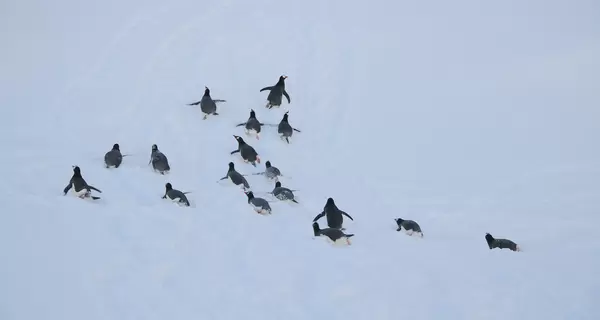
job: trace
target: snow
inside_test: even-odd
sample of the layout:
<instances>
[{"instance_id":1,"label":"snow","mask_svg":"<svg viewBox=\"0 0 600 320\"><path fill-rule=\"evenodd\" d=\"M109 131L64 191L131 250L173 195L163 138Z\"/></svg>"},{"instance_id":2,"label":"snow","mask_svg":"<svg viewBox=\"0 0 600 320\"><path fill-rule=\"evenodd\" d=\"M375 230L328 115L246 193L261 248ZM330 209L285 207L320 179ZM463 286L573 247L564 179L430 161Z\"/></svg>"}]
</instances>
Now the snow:
<instances>
[{"instance_id":1,"label":"snow","mask_svg":"<svg viewBox=\"0 0 600 320\"><path fill-rule=\"evenodd\" d=\"M600 121L600 43L599 6L594 1L438 1L422 2L364 1L138 1L22 0L0 4L0 62L0 118L3 135L3 183L0 189L0 319L356 319L599 319L600 221ZM251 173L263 171L266 160L283 171L282 185L297 190L299 205L272 200L273 215L256 215L241 189L222 178L231 160L262 198L275 184ZM335 246L312 234L311 222L330 196L355 219L344 221L352 246ZM289 145L279 139L273 126L264 128L259 141L234 125L246 120L252 107L261 122L278 123L286 110L296 131ZM89 183L103 191L99 201L85 201L62 194L75 164ZM277 109L264 109L267 93L258 90L274 84L283 73L292 102ZM260 154L262 162L256 169L230 153L237 147L233 134L242 135ZM200 99L207 85L213 98L228 100L218 105L220 115L203 120L199 108L185 105ZM161 177L147 165L154 142L170 161L172 173ZM161 198L166 181L188 194L192 207L181 207ZM518 242L523 252L487 249L484 233ZM396 232L395 217L418 221L424 231L423 239ZM119 169L104 169L102 157L117 142L126 155Z\"/></svg>"}]
</instances>

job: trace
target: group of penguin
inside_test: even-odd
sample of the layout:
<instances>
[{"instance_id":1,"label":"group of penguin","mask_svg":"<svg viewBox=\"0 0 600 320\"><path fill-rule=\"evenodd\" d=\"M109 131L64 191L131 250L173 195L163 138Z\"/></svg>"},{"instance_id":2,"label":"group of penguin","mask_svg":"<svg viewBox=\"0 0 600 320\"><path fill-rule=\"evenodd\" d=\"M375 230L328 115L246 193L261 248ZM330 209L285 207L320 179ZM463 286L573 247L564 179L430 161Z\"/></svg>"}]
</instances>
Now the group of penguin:
<instances>
[{"instance_id":1,"label":"group of penguin","mask_svg":"<svg viewBox=\"0 0 600 320\"><path fill-rule=\"evenodd\" d=\"M312 222L314 237L322 236L328 238L334 243L351 244L350 239L355 234L346 234L343 225L343 216L355 221L349 214L338 208L333 199L328 198L322 212L315 217ZM242 188L247 197L248 204L259 214L271 214L271 208L268 201L264 198L256 197L250 189L250 185L244 176L237 171L233 162L229 162L227 174L218 181L229 179L233 184ZM281 171L266 160L264 172L255 173L252 175L264 175L267 179L275 181L275 188L269 193L281 201L290 201L298 203L292 190L282 186L279 177L283 177ZM78 198L97 200L101 197L91 195L91 190L102 193L102 191L88 184L82 176L79 166L73 166L73 174L68 184L63 191L65 196L71 190ZM274 86L262 88L259 92L269 91L265 107L269 109L281 106L284 95L290 104L291 100L285 88L285 80L288 76L282 75ZM229 154L239 153L245 163L249 163L256 167L256 163L261 163L260 157L254 148L244 141L242 137L233 135L238 144L238 148ZM205 87L204 95L201 100L187 105L193 106L200 105L200 109L204 114L203 121L210 115L218 115L216 103L227 101L220 99L212 99L209 88ZM165 154L159 150L157 145L153 143L149 162L155 171L163 175L170 171L169 161ZM257 140L260 139L261 127L267 125L257 120L255 111L251 109L249 118L246 122L240 123L236 127L245 126L246 135L254 134ZM125 156L121 152L117 142L104 156L105 168L119 168ZM191 206L186 196L187 192L174 189L171 183L165 183L165 192L162 198L171 200L185 206ZM509 249L513 251L520 251L519 246L513 241L506 239L495 239L491 234L486 233L485 238L489 248ZM424 236L418 223L412 220L396 218L397 231L405 230L406 234ZM287 111L278 125L278 132L281 138L290 143L289 138L296 132L302 132L289 124ZM328 228L321 229L317 221L326 216Z\"/></svg>"}]
</instances>

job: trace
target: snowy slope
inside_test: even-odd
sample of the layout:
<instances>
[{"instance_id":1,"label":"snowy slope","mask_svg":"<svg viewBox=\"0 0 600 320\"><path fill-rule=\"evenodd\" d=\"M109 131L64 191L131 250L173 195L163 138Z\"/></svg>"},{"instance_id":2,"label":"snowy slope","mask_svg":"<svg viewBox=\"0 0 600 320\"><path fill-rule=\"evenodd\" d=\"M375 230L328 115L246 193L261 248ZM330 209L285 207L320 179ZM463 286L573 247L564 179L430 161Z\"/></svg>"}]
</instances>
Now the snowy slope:
<instances>
[{"instance_id":1,"label":"snowy slope","mask_svg":"<svg viewBox=\"0 0 600 320\"><path fill-rule=\"evenodd\" d=\"M599 5L592 1L415 2L369 1L100 1L7 1L0 5L1 52L0 101L4 148L0 220L0 319L402 319L599 319L600 238L596 229L600 221L600 114ZM298 191L299 205L273 203L273 216L254 214L241 190L221 178L232 160L257 192L271 191L273 184L250 173L262 171L267 159L289 176L282 184ZM278 139L275 128L265 128L260 140L246 139L260 153L263 163L257 169L228 154L237 146L232 134L244 135L235 125L246 120L251 107L262 122L278 123L285 111L290 110L290 124L300 129L289 146ZM350 247L335 247L312 235L311 221L330 197L356 221L344 220L347 231L356 234ZM103 191L101 201L92 203L61 195L72 173L72 165L79 165L86 180ZM258 90L274 84L282 73L289 76L285 84L293 102L271 111L264 108L267 93ZM220 105L220 115L203 121L199 108L185 105L200 99L205 85L211 88L212 98L228 100ZM164 177L153 172L147 164L154 142L170 159L172 172ZM193 208L181 208L161 199L166 181L189 194ZM485 232L519 242L524 252L489 250L484 239ZM416 239L394 231L394 217L418 220L426 236ZM101 159L115 142L127 156L119 169L106 170Z\"/></svg>"}]
</instances>

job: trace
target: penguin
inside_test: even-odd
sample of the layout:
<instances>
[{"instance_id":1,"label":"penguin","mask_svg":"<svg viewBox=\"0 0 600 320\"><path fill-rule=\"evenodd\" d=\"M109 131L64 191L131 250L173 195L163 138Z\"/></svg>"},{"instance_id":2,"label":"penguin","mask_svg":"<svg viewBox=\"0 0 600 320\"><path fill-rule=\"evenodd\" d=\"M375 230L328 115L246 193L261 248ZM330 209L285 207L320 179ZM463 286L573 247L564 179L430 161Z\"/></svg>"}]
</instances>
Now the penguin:
<instances>
[{"instance_id":1,"label":"penguin","mask_svg":"<svg viewBox=\"0 0 600 320\"><path fill-rule=\"evenodd\" d=\"M191 106L200 104L201 110L205 115L204 114L203 120L206 120L208 115L220 115L216 112L217 108L216 103L221 102L226 102L226 100L216 99L212 99L210 95L210 90L209 88L205 86L205 91L203 96L201 100L200 101L188 104L189 105Z\"/></svg>"},{"instance_id":2,"label":"penguin","mask_svg":"<svg viewBox=\"0 0 600 320\"><path fill-rule=\"evenodd\" d=\"M274 86L266 87L261 89L260 92L267 90L270 90L269 94L267 98L268 102L265 107L270 109L274 106L280 107L282 101L282 94L287 98L288 104L291 103L290 97L289 96L285 89L285 80L288 76L282 75Z\"/></svg>"},{"instance_id":3,"label":"penguin","mask_svg":"<svg viewBox=\"0 0 600 320\"><path fill-rule=\"evenodd\" d=\"M247 144L241 137L234 135L233 135L236 140L237 140L238 144L238 149L231 152L232 155L238 152L239 152L241 156L244 160L245 162L249 162L255 167L256 167L256 163L257 161L260 165L260 158L254 148Z\"/></svg>"},{"instance_id":4,"label":"penguin","mask_svg":"<svg viewBox=\"0 0 600 320\"><path fill-rule=\"evenodd\" d=\"M266 167L265 171L263 172L255 173L252 175L265 175L268 179L273 180L274 178L277 182L278 181L278 177L282 175L279 169L278 168L271 165L270 161L266 161L265 165Z\"/></svg>"},{"instance_id":5,"label":"penguin","mask_svg":"<svg viewBox=\"0 0 600 320\"><path fill-rule=\"evenodd\" d=\"M189 207L190 203L185 195L186 194L190 192L182 192L173 188L171 183L166 183L165 186L165 195L161 198L166 200L167 196L170 200L175 201L179 203Z\"/></svg>"},{"instance_id":6,"label":"penguin","mask_svg":"<svg viewBox=\"0 0 600 320\"><path fill-rule=\"evenodd\" d=\"M231 162L229 164L229 168L225 177L222 178L218 181L224 180L228 178L236 185L242 185L244 190L246 190L250 189L250 185L249 184L242 174L241 174L235 170L234 164L235 163Z\"/></svg>"},{"instance_id":7,"label":"penguin","mask_svg":"<svg viewBox=\"0 0 600 320\"><path fill-rule=\"evenodd\" d=\"M73 189L74 194L78 197L82 199L86 198L90 198L94 200L100 199L100 197L92 196L91 194L91 190L94 190L102 194L102 191L92 186L87 184L87 183L82 176L80 168L77 166L73 166L73 175L70 180L68 185L63 190L65 196L69 191L69 190Z\"/></svg>"},{"instance_id":8,"label":"penguin","mask_svg":"<svg viewBox=\"0 0 600 320\"><path fill-rule=\"evenodd\" d=\"M109 151L105 154L104 159L106 168L108 168L112 166L116 168L120 166L122 162L123 156L120 151L120 147L118 143L117 143L113 145L112 150Z\"/></svg>"},{"instance_id":9,"label":"penguin","mask_svg":"<svg viewBox=\"0 0 600 320\"><path fill-rule=\"evenodd\" d=\"M158 150L157 144L153 144L152 146L151 157L149 163L149 164L152 163L153 169L163 175L166 173L170 172L170 168L169 163L167 158L162 152Z\"/></svg>"},{"instance_id":10,"label":"penguin","mask_svg":"<svg viewBox=\"0 0 600 320\"><path fill-rule=\"evenodd\" d=\"M246 122L236 125L236 127L243 126L244 124L246 134L248 135L253 131L255 134L257 140L261 139L260 138L261 127L264 126L264 123L259 122L256 117L255 111L251 109L249 118Z\"/></svg>"},{"instance_id":11,"label":"penguin","mask_svg":"<svg viewBox=\"0 0 600 320\"><path fill-rule=\"evenodd\" d=\"M281 186L281 182L277 181L275 185L275 187L271 193L278 199L283 201L288 200L289 200L295 203L298 203L294 198L293 190L291 190L287 188Z\"/></svg>"},{"instance_id":12,"label":"penguin","mask_svg":"<svg viewBox=\"0 0 600 320\"><path fill-rule=\"evenodd\" d=\"M278 132L280 135L281 139L285 139L288 144L289 144L289 138L293 135L293 131L300 132L299 130L294 128L289 124L288 119L288 115L289 111L284 114L284 115L278 126Z\"/></svg>"},{"instance_id":13,"label":"penguin","mask_svg":"<svg viewBox=\"0 0 600 320\"><path fill-rule=\"evenodd\" d=\"M250 204L258 214L271 214L271 208L267 200L263 199L264 198L255 197L252 191L246 193L248 200L248 204Z\"/></svg>"},{"instance_id":14,"label":"penguin","mask_svg":"<svg viewBox=\"0 0 600 320\"><path fill-rule=\"evenodd\" d=\"M398 226L397 231L401 231L403 227L405 229L408 235L412 235L414 233L420 234L421 237L423 237L423 234L420 227L417 222L416 222L412 220L406 220L399 218L395 219L397 226Z\"/></svg>"},{"instance_id":15,"label":"penguin","mask_svg":"<svg viewBox=\"0 0 600 320\"><path fill-rule=\"evenodd\" d=\"M346 234L341 230L336 228L332 228L320 229L318 222L313 222L312 226L313 226L314 237L324 236L330 239L334 243L339 243L338 240L344 241L347 245L351 245L349 238L354 236L354 234Z\"/></svg>"},{"instance_id":16,"label":"penguin","mask_svg":"<svg viewBox=\"0 0 600 320\"><path fill-rule=\"evenodd\" d=\"M509 249L512 251L521 251L520 247L514 242L510 240L506 239L495 239L491 234L487 233L486 234L485 238L487 243L490 250L495 248L504 249Z\"/></svg>"},{"instance_id":17,"label":"penguin","mask_svg":"<svg viewBox=\"0 0 600 320\"><path fill-rule=\"evenodd\" d=\"M335 204L333 198L328 198L328 199L322 213L318 214L313 220L314 222L326 215L327 222L329 227L332 228L344 230L342 227L343 221L343 214L349 218L353 221L353 218L345 212L339 209Z\"/></svg>"}]
</instances>

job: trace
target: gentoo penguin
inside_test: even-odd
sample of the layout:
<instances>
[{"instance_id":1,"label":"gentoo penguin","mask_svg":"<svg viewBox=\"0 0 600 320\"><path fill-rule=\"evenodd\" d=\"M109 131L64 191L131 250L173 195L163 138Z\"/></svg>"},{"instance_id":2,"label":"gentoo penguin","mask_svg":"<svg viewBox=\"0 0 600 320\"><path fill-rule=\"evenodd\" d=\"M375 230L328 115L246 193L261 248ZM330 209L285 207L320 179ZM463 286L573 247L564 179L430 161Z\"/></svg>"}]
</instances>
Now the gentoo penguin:
<instances>
[{"instance_id":1,"label":"gentoo penguin","mask_svg":"<svg viewBox=\"0 0 600 320\"><path fill-rule=\"evenodd\" d=\"M288 200L289 200L295 203L299 203L294 199L294 196L293 191L287 188L281 186L281 182L277 181L275 185L275 187L271 193L278 199L283 201Z\"/></svg>"},{"instance_id":2,"label":"gentoo penguin","mask_svg":"<svg viewBox=\"0 0 600 320\"><path fill-rule=\"evenodd\" d=\"M70 180L68 185L63 190L65 196L72 188L75 195L80 198L90 198L94 200L100 199L101 197L91 196L91 190L94 190L100 193L103 193L99 189L87 184L87 183L82 176L80 168L77 166L73 166L73 175Z\"/></svg>"},{"instance_id":3,"label":"gentoo penguin","mask_svg":"<svg viewBox=\"0 0 600 320\"><path fill-rule=\"evenodd\" d=\"M283 140L284 138L289 145L289 138L293 135L293 131L302 132L297 129L294 128L289 124L288 119L288 115L289 111L284 114L284 115L278 126L278 133L282 136L280 136Z\"/></svg>"},{"instance_id":4,"label":"gentoo penguin","mask_svg":"<svg viewBox=\"0 0 600 320\"><path fill-rule=\"evenodd\" d=\"M271 91L270 92L267 98L268 102L265 107L270 109L274 106L280 107L282 100L282 95L285 95L288 101L288 104L291 103L290 97L289 96L285 89L285 79L287 79L287 76L281 75L276 85L268 87L262 88L260 92L267 90Z\"/></svg>"},{"instance_id":5,"label":"gentoo penguin","mask_svg":"<svg viewBox=\"0 0 600 320\"><path fill-rule=\"evenodd\" d=\"M246 190L250 188L250 186L244 176L235 170L234 164L235 163L231 162L229 164L229 168L225 177L222 178L218 181L224 180L228 178L236 185L243 185L243 189Z\"/></svg>"},{"instance_id":6,"label":"gentoo penguin","mask_svg":"<svg viewBox=\"0 0 600 320\"><path fill-rule=\"evenodd\" d=\"M259 134L260 136L261 128L264 124L257 120L256 116L255 111L251 109L249 118L246 122L238 124L236 127L243 126L244 124L246 134L248 135L253 132L256 136L257 139L260 139Z\"/></svg>"},{"instance_id":7,"label":"gentoo penguin","mask_svg":"<svg viewBox=\"0 0 600 320\"><path fill-rule=\"evenodd\" d=\"M201 100L197 102L191 103L188 105L196 105L200 104L201 110L205 115L204 114L203 120L207 119L208 114L209 115L220 115L216 112L217 108L216 103L219 102L227 102L224 100L216 99L212 99L210 95L210 90L209 88L205 86L205 90L204 95Z\"/></svg>"},{"instance_id":8,"label":"gentoo penguin","mask_svg":"<svg viewBox=\"0 0 600 320\"><path fill-rule=\"evenodd\" d=\"M247 144L241 137L234 135L234 138L237 140L238 144L238 149L231 152L232 155L238 152L239 152L241 156L244 160L246 162L250 162L255 168L256 166L256 162L260 163L260 158L254 148Z\"/></svg>"},{"instance_id":9,"label":"gentoo penguin","mask_svg":"<svg viewBox=\"0 0 600 320\"><path fill-rule=\"evenodd\" d=\"M335 204L333 198L328 198L325 206L323 212L317 215L313 220L314 222L326 215L327 222L329 227L343 230L342 226L343 222L343 214L349 218L353 221L353 218L345 212L339 209Z\"/></svg>"},{"instance_id":10,"label":"gentoo penguin","mask_svg":"<svg viewBox=\"0 0 600 320\"><path fill-rule=\"evenodd\" d=\"M507 239L495 239L491 234L487 233L486 234L485 238L490 250L491 249L497 248L502 249L509 249L512 251L521 251L519 245L512 241Z\"/></svg>"},{"instance_id":11,"label":"gentoo penguin","mask_svg":"<svg viewBox=\"0 0 600 320\"><path fill-rule=\"evenodd\" d=\"M106 168L108 168L112 166L116 168L120 166L122 162L123 156L120 151L120 147L119 144L114 144L112 150L108 151L105 155L104 159Z\"/></svg>"},{"instance_id":12,"label":"gentoo penguin","mask_svg":"<svg viewBox=\"0 0 600 320\"><path fill-rule=\"evenodd\" d=\"M182 192L173 188L171 183L166 183L165 188L165 195L161 198L165 199L168 197L170 200L175 201L186 206L190 206L190 204L186 196L184 195L188 193L189 192Z\"/></svg>"},{"instance_id":13,"label":"gentoo penguin","mask_svg":"<svg viewBox=\"0 0 600 320\"><path fill-rule=\"evenodd\" d=\"M416 222L412 220L406 220L399 218L395 219L397 226L398 226L397 231L401 231L403 227L405 229L407 234L411 235L414 233L420 234L421 237L423 237L423 234L420 227L417 222Z\"/></svg>"},{"instance_id":14,"label":"gentoo penguin","mask_svg":"<svg viewBox=\"0 0 600 320\"><path fill-rule=\"evenodd\" d=\"M271 208L267 200L263 199L264 198L255 197L252 191L246 193L248 200L248 204L250 204L258 214L271 214Z\"/></svg>"},{"instance_id":15,"label":"gentoo penguin","mask_svg":"<svg viewBox=\"0 0 600 320\"><path fill-rule=\"evenodd\" d=\"M170 168L169 163L167 158L163 153L159 151L157 145L153 143L152 147L151 156L149 163L150 164L151 162L154 170L159 172L164 175L164 174L169 172Z\"/></svg>"},{"instance_id":16,"label":"gentoo penguin","mask_svg":"<svg viewBox=\"0 0 600 320\"><path fill-rule=\"evenodd\" d=\"M270 161L266 161L265 165L266 167L265 171L263 172L255 173L252 175L264 175L269 179L274 180L272 179L278 180L278 176L283 176L278 168L271 165Z\"/></svg>"},{"instance_id":17,"label":"gentoo penguin","mask_svg":"<svg viewBox=\"0 0 600 320\"><path fill-rule=\"evenodd\" d=\"M320 236L324 236L330 239L334 243L338 243L338 239L344 241L347 245L351 245L349 238L354 236L354 234L346 234L341 230L336 228L332 228L320 229L319 225L316 221L312 223L314 235L316 237Z\"/></svg>"}]
</instances>

